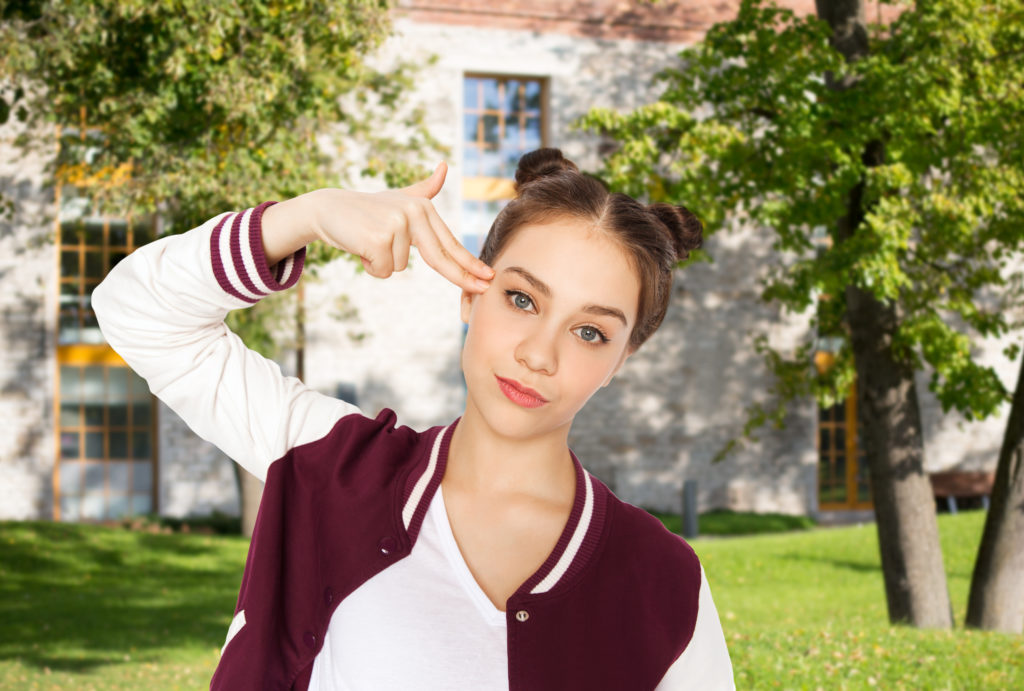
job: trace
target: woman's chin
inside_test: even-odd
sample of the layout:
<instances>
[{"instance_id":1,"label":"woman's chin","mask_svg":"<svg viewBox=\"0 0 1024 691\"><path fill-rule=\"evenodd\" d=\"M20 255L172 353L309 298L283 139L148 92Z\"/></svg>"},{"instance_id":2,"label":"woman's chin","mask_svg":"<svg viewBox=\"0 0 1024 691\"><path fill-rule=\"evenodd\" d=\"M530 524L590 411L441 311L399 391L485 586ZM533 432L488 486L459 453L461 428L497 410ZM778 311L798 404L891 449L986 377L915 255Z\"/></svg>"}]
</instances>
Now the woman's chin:
<instances>
[{"instance_id":1,"label":"woman's chin","mask_svg":"<svg viewBox=\"0 0 1024 691\"><path fill-rule=\"evenodd\" d=\"M477 415L471 415L468 407L464 421L468 417L471 425L481 425L486 428L489 434L503 439L521 441L534 441L550 435L558 435L567 438L568 429L571 424L571 419L565 424L559 424L543 406L539 408L525 408L509 403L502 406L493 406L486 411L476 410Z\"/></svg>"}]
</instances>

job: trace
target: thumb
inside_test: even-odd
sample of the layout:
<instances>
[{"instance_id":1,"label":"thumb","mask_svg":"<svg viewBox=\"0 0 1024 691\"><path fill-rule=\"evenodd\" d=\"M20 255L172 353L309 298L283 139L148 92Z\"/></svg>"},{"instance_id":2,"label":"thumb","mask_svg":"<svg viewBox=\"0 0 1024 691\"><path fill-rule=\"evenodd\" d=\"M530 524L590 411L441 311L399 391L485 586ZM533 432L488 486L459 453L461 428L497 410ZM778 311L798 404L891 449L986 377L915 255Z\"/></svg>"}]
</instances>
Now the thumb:
<instances>
[{"instance_id":1,"label":"thumb","mask_svg":"<svg viewBox=\"0 0 1024 691\"><path fill-rule=\"evenodd\" d=\"M429 177L411 185L402 190L409 195L432 199L440 191L445 181L447 170L447 164L442 160Z\"/></svg>"}]
</instances>

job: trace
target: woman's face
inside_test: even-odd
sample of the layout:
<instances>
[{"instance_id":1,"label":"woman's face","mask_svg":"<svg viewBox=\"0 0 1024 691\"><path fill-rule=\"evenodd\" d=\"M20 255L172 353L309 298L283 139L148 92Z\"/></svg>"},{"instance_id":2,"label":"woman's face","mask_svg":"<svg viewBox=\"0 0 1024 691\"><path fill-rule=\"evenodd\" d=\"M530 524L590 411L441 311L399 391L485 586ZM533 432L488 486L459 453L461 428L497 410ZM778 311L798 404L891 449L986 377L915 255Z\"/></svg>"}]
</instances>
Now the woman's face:
<instances>
[{"instance_id":1,"label":"woman's face","mask_svg":"<svg viewBox=\"0 0 1024 691\"><path fill-rule=\"evenodd\" d=\"M629 355L628 339L636 319L639 289L637 278L620 246L592 228L593 223L567 218L520 227L493 264L495 276L486 292L474 296L463 292L460 316L469 325L461 361L467 384L467 412L474 408L494 431L509 437L538 437L558 431L566 435L575 415L598 388L608 383Z\"/></svg>"}]
</instances>

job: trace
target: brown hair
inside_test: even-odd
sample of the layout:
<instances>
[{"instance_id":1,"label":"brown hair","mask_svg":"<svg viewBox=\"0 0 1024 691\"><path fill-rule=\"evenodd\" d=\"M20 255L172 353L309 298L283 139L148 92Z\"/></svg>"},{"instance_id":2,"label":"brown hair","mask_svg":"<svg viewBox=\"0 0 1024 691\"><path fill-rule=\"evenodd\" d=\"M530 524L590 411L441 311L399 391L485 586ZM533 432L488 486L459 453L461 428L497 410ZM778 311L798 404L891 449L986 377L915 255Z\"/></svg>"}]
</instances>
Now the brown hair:
<instances>
[{"instance_id":1,"label":"brown hair","mask_svg":"<svg viewBox=\"0 0 1024 691\"><path fill-rule=\"evenodd\" d=\"M517 197L508 203L497 216L481 248L480 259L491 265L520 227L529 224L546 223L562 216L593 221L594 225L620 244L629 257L640 283L637 318L629 340L630 349L635 351L660 325L666 313L671 289L673 267L702 244L703 224L686 207L664 203L644 204L624 194L610 193L600 181L580 173L578 167L557 149L543 148L523 155L515 175Z\"/></svg>"}]
</instances>

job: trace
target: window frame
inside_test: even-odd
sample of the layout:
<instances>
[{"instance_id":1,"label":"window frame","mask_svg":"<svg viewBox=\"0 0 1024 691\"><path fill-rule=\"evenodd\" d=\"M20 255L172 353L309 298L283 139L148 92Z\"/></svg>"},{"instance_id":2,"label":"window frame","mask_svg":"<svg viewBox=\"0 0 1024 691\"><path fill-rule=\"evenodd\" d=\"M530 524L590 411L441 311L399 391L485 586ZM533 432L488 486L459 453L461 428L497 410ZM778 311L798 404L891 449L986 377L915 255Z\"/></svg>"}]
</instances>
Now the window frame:
<instances>
[{"instance_id":1,"label":"window frame","mask_svg":"<svg viewBox=\"0 0 1024 691\"><path fill-rule=\"evenodd\" d=\"M506 115L510 112L518 113L521 137L525 137L525 122L533 116L539 120L539 147L549 146L550 99L550 78L544 75L466 71L461 74L460 91L460 142L461 160L460 235L469 250L476 255L488 229L472 226L467 221L467 207L471 205L496 205L498 209L515 196L514 168L507 177L500 177L472 174L469 169L468 153L473 147L482 154L485 150L484 127L484 116L498 116L498 152L505 137ZM528 82L536 83L540 88L536 115L529 109L510 111L502 107L491 109L485 108L483 91L479 93L476 109L469 109L466 105L466 93L467 81L472 79L483 80L495 80L497 84L499 104L507 104L506 85L510 82L518 81L523 89ZM476 116L478 130L472 141L465 127L468 116ZM490 209L481 211L485 215L498 211Z\"/></svg>"},{"instance_id":2,"label":"window frame","mask_svg":"<svg viewBox=\"0 0 1024 691\"><path fill-rule=\"evenodd\" d=\"M478 108L472 112L467 110L465 102L465 82L470 79L494 80L498 81L499 99L504 100L504 88L507 83L513 81L537 83L540 87L538 113L540 136L540 147L548 146L550 119L550 78L546 76L514 73L495 73L467 71L462 74L462 97L460 109L461 123L460 128L461 136L463 173L463 199L489 200L509 199L515 194L511 185L494 184L494 188L488 188L485 182L510 181L513 177L500 177L469 175L465 169L467 144L470 140L465 129L466 115L477 115L481 117L478 129L482 129L483 123L482 117L486 115L497 115L499 124L498 142L504 139L506 116L509 111L505 109L487 109L482 102L478 102ZM522 120L530 117L529 110L513 111L518 112ZM482 144L486 141L479 134L473 141ZM525 132L525 128L521 126L521 132Z\"/></svg>"},{"instance_id":3,"label":"window frame","mask_svg":"<svg viewBox=\"0 0 1024 691\"><path fill-rule=\"evenodd\" d=\"M110 489L110 463L139 461L130 452L133 432L144 428L149 436L150 485L149 489L150 513L159 513L159 410L156 397L146 391L149 408L149 422L144 425L134 425L128 416L124 425L110 425L108 400L103 401L103 425L88 425L83 407L77 427L63 426L61 421L62 395L62 367L103 367L104 392L108 391L109 369L123 368L131 372L130 366L103 340L97 329L98 341L82 340L91 310L88 297L113 266L138 246L151 241L157 237L156 218L141 223L92 213L91 205L86 199L81 214L70 218L64 213L65 185L58 179L53 193L58 212L54 220L55 253L54 264L56 303L55 344L56 342L53 406L54 463L51 478L54 520L62 520L62 503L61 464L66 460L62 456L61 434L69 428L79 431L79 462L82 469L95 461L104 468L104 514L114 494ZM59 162L62 156L63 142L69 137L78 137L88 157L88 139L97 133L83 126L76 128L56 128ZM103 458L86 458L84 445L85 433L103 430ZM112 427L126 434L126 456L121 460L111 460L109 439ZM62 339L62 324L67 313L76 314L75 340ZM133 470L128 470L128 513L116 518L76 519L80 521L111 520L136 515L130 506L133 493ZM69 276L63 272L66 253L77 253L77 271ZM124 224L124 244L111 244L111 225ZM86 222L101 227L97 244L90 241L84 229ZM98 256L99 276L90 276L87 269L88 255ZM72 243L66 234L72 225L81 224L82 230ZM68 303L78 303L72 310L67 309ZM74 290L65 290L70 285L77 286ZM73 294L74 300L64 299ZM136 399L128 398L127 405Z\"/></svg>"},{"instance_id":4,"label":"window frame","mask_svg":"<svg viewBox=\"0 0 1024 691\"><path fill-rule=\"evenodd\" d=\"M818 406L815 439L816 461L816 491L818 499L818 510L823 511L856 510L873 509L873 503L871 499L870 478L868 477L868 500L860 499L858 476L864 464L862 452L859 447L856 381L845 399L845 415L841 424L822 420L822 409ZM845 465L843 483L846 497L845 501L822 501L823 482L821 436L823 428L833 431L840 428L844 430L844 443ZM833 366L835 357L833 353L823 350L815 352L814 363L820 372L826 371Z\"/></svg>"},{"instance_id":5,"label":"window frame","mask_svg":"<svg viewBox=\"0 0 1024 691\"><path fill-rule=\"evenodd\" d=\"M103 367L105 385L111 369L124 369L131 372L130 368L114 350L105 344L74 344L58 346L54 403L54 466L52 478L53 504L53 520L62 521L62 498L65 493L61 483L61 463L75 459L63 459L62 454L61 436L68 428L83 432L102 430L104 442L102 458L86 458L80 447L78 459L81 468L94 464L104 467L104 507L109 505L111 497L116 494L111 491L109 480L111 464L147 460L150 464L149 513L159 513L159 485L158 406L156 397L151 394L146 396L149 402L149 421L144 425L129 424L111 425L106 411L102 425L89 425L83 417L75 427L65 427L61 422L62 395L62 368L67 367ZM144 428L149 434L150 453L148 459L127 458L119 460L111 459L109 436L113 428L123 428L127 437L126 444L131 445L131 433ZM79 517L74 520L82 522L112 520L137 515L130 509L125 515L114 518L86 519ZM130 499L133 494L140 494L129 490L126 496ZM129 489L133 480L129 470ZM104 401L103 409L107 411L108 407ZM126 456L133 455L126 451Z\"/></svg>"}]
</instances>

